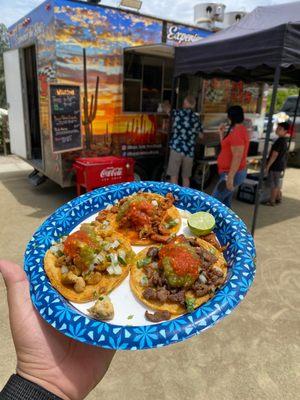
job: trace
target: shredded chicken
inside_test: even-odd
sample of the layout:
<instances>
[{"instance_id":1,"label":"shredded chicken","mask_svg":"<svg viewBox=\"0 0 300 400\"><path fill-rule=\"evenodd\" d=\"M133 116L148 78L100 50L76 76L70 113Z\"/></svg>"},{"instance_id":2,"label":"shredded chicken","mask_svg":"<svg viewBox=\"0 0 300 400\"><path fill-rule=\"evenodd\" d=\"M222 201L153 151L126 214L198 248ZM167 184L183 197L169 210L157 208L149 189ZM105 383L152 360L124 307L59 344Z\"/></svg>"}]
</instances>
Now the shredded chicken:
<instances>
[{"instance_id":1,"label":"shredded chicken","mask_svg":"<svg viewBox=\"0 0 300 400\"><path fill-rule=\"evenodd\" d=\"M66 274L62 274L62 278L61 279L63 284L75 285L74 286L73 285L74 289L77 293L82 293L84 290L86 286L86 284L83 278L75 275L72 271L70 271Z\"/></svg>"},{"instance_id":2,"label":"shredded chicken","mask_svg":"<svg viewBox=\"0 0 300 400\"><path fill-rule=\"evenodd\" d=\"M88 311L92 317L96 318L97 319L106 321L111 320L114 318L114 308L112 303L109 297L107 296L103 296L96 302L94 306L91 307Z\"/></svg>"}]
</instances>

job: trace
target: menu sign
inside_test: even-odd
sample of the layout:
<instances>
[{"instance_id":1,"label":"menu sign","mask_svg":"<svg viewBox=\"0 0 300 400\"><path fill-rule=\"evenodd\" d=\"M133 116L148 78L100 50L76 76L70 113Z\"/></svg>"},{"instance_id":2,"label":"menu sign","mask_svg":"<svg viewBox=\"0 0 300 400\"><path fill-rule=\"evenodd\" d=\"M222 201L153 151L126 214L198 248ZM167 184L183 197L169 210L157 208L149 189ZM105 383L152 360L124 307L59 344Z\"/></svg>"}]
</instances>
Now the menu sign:
<instances>
[{"instance_id":1,"label":"menu sign","mask_svg":"<svg viewBox=\"0 0 300 400\"><path fill-rule=\"evenodd\" d=\"M81 120L80 93L80 86L70 85L50 84L50 101L52 129L52 147L54 153L60 153L83 148L82 147Z\"/></svg>"}]
</instances>

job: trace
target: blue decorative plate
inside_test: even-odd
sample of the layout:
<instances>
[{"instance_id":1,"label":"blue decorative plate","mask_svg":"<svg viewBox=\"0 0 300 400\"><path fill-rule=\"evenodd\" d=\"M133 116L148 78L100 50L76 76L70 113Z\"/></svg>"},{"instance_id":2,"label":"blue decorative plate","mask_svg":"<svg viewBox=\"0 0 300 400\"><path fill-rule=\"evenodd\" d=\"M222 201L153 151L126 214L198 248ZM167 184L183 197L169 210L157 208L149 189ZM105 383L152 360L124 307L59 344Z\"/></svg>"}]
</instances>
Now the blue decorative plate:
<instances>
[{"instance_id":1,"label":"blue decorative plate","mask_svg":"<svg viewBox=\"0 0 300 400\"><path fill-rule=\"evenodd\" d=\"M228 314L243 300L253 281L255 274L255 251L254 242L245 225L233 212L216 200L201 192L166 183L148 182L135 182L101 188L73 200L60 208L41 225L28 244L25 255L25 270L29 278L31 297L34 305L44 320L62 333L84 343L110 349L137 350L161 347L181 341L198 334L214 325ZM69 233L81 223L115 201L140 190L150 192L165 194L171 191L177 200L175 206L193 213L201 210L210 212L216 218L216 226L215 231L221 244L229 246L224 254L229 266L229 271L227 281L211 300L193 312L163 323L137 325L131 320L134 316L129 316L127 322L122 324L116 324L103 322L92 319L76 308L61 296L51 285L44 271L43 263L44 255L51 245L52 241L57 241L59 237ZM126 296L123 286L122 296Z\"/></svg>"}]
</instances>

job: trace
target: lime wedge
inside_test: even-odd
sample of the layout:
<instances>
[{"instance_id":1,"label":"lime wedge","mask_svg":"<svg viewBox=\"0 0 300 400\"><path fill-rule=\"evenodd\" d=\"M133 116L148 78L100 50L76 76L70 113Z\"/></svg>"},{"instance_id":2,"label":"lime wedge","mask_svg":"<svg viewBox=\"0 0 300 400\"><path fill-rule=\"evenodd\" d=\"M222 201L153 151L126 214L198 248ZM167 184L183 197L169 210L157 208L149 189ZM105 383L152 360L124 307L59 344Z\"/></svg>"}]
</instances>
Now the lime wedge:
<instances>
[{"instance_id":1,"label":"lime wedge","mask_svg":"<svg viewBox=\"0 0 300 400\"><path fill-rule=\"evenodd\" d=\"M194 235L199 236L203 236L208 234L214 229L216 222L215 223L215 218L210 213L206 212L198 212L196 213L191 215L188 219L188 224L189 228Z\"/></svg>"}]
</instances>

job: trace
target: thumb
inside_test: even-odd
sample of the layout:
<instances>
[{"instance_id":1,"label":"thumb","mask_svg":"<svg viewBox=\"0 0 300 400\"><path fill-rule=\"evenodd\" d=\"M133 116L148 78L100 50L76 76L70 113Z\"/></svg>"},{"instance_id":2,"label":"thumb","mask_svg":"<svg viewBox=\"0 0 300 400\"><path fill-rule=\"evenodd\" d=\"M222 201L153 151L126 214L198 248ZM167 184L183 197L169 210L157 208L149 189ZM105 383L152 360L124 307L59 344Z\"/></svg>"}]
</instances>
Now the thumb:
<instances>
[{"instance_id":1,"label":"thumb","mask_svg":"<svg viewBox=\"0 0 300 400\"><path fill-rule=\"evenodd\" d=\"M0 260L0 271L3 277L5 284L7 288L8 289L14 285L15 284L20 282L27 281L27 278L25 273L23 269L19 266L9 261L4 260Z\"/></svg>"},{"instance_id":2,"label":"thumb","mask_svg":"<svg viewBox=\"0 0 300 400\"><path fill-rule=\"evenodd\" d=\"M0 260L0 272L2 275L7 289L7 293L9 308L22 304L27 303L30 298L29 291L29 286L27 278L25 273L23 269L18 265L8 261L4 260Z\"/></svg>"}]
</instances>

